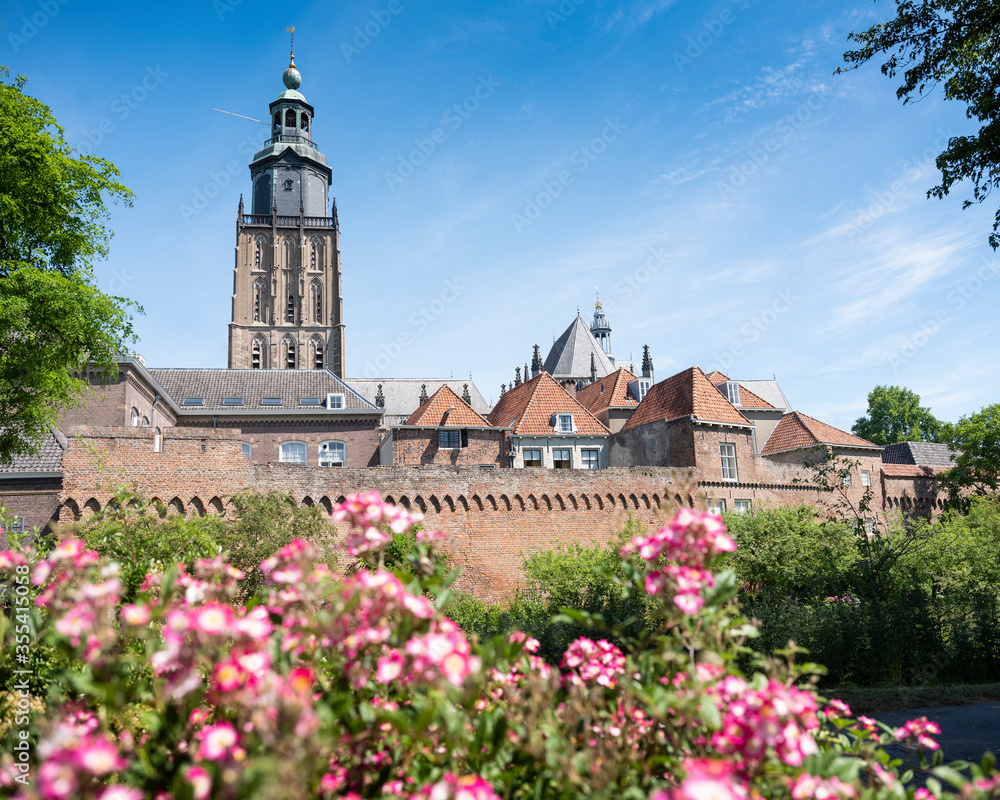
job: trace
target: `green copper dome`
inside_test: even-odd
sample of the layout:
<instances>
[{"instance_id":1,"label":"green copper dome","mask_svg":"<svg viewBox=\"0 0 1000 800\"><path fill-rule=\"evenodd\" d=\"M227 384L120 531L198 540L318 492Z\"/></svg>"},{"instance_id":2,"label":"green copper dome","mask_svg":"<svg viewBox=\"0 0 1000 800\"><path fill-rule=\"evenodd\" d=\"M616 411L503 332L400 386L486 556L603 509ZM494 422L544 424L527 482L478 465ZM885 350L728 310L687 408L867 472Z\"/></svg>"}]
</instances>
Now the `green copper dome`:
<instances>
[{"instance_id":1,"label":"green copper dome","mask_svg":"<svg viewBox=\"0 0 1000 800\"><path fill-rule=\"evenodd\" d=\"M295 68L293 62L283 74L283 82L286 88L292 90L298 89L302 82L302 77L298 70Z\"/></svg>"}]
</instances>

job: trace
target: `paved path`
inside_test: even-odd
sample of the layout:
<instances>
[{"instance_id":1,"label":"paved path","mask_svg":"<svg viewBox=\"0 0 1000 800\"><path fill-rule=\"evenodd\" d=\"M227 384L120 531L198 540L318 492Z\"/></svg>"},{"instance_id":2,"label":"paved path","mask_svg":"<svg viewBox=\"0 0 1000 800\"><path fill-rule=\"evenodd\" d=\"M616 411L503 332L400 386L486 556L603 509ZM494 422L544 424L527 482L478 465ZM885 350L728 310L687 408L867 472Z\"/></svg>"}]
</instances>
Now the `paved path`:
<instances>
[{"instance_id":1,"label":"paved path","mask_svg":"<svg viewBox=\"0 0 1000 800\"><path fill-rule=\"evenodd\" d=\"M899 727L907 721L924 716L938 724L942 732L940 736L936 737L941 746L946 763L955 760L966 760L978 763L985 752L990 751L1000 759L1000 702L987 702L973 705L910 709L892 712L883 712L873 715L880 721L894 727Z\"/></svg>"}]
</instances>

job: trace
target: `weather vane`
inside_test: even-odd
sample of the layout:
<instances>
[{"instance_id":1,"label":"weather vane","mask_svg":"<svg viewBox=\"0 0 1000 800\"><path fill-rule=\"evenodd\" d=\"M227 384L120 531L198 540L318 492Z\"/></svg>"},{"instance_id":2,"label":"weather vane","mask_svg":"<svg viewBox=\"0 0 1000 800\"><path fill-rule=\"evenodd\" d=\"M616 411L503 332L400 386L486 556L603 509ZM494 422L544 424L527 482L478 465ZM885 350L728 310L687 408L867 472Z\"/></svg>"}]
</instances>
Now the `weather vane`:
<instances>
[{"instance_id":1,"label":"weather vane","mask_svg":"<svg viewBox=\"0 0 1000 800\"><path fill-rule=\"evenodd\" d=\"M294 67L294 35L295 27L291 25L290 27L286 27L286 31L290 33L291 37L290 44L290 65Z\"/></svg>"}]
</instances>

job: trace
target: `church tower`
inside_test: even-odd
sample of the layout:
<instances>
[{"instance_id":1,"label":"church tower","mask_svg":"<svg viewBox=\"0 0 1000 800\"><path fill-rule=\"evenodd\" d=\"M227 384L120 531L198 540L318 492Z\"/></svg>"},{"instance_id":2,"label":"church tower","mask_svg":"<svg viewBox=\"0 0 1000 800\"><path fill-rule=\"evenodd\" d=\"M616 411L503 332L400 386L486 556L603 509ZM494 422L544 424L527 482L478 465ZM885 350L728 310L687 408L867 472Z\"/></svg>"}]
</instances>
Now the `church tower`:
<instances>
[{"instance_id":1,"label":"church tower","mask_svg":"<svg viewBox=\"0 0 1000 800\"><path fill-rule=\"evenodd\" d=\"M595 306L595 311L593 321L590 327L591 332L596 340L601 346L604 352L612 362L614 361L611 348L611 327L603 311L602 305L598 295Z\"/></svg>"},{"instance_id":2,"label":"church tower","mask_svg":"<svg viewBox=\"0 0 1000 800\"><path fill-rule=\"evenodd\" d=\"M249 165L252 183L251 212L246 214L241 196L238 212L232 320L229 326L229 369L329 369L341 379L345 374L345 351L338 220L335 200L327 216L332 169L311 138L315 110L298 90L302 81L291 54L289 67L282 76L285 89L270 105L271 136Z\"/></svg>"}]
</instances>

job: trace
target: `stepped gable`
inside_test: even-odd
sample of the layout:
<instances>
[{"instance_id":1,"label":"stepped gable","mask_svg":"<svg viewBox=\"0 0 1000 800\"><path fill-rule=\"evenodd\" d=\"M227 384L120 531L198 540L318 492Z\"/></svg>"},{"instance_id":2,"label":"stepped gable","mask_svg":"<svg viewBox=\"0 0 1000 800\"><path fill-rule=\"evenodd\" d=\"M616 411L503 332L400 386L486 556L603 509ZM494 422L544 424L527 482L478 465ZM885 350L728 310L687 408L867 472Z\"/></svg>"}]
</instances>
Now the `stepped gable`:
<instances>
[{"instance_id":1,"label":"stepped gable","mask_svg":"<svg viewBox=\"0 0 1000 800\"><path fill-rule=\"evenodd\" d=\"M63 456L68 444L67 439L57 427L51 427L48 435L41 441L38 454L18 454L13 456L9 464L0 464L0 475L15 476L19 474L61 473Z\"/></svg>"},{"instance_id":2,"label":"stepped gable","mask_svg":"<svg viewBox=\"0 0 1000 800\"><path fill-rule=\"evenodd\" d=\"M747 387L743 381L736 381L740 388L740 403L739 408L762 410L778 410L774 405L764 399ZM732 380L720 371L716 370L706 376L711 383L718 388L723 384Z\"/></svg>"},{"instance_id":3,"label":"stepped gable","mask_svg":"<svg viewBox=\"0 0 1000 800\"><path fill-rule=\"evenodd\" d=\"M611 432L588 410L564 390L549 373L543 371L537 376L505 393L487 418L492 426L511 428L514 434L525 436L544 436L553 434L553 415L559 413L573 413L577 435L606 436Z\"/></svg>"},{"instance_id":4,"label":"stepped gable","mask_svg":"<svg viewBox=\"0 0 1000 800\"><path fill-rule=\"evenodd\" d=\"M489 427L490 423L467 404L451 389L447 385L443 385L404 422L408 426L439 427L443 426L470 427Z\"/></svg>"},{"instance_id":5,"label":"stepped gable","mask_svg":"<svg viewBox=\"0 0 1000 800\"><path fill-rule=\"evenodd\" d=\"M577 391L576 400L594 414L613 407L637 407L638 403L629 391L628 384L638 377L627 369L621 368L609 375L596 381Z\"/></svg>"},{"instance_id":6,"label":"stepped gable","mask_svg":"<svg viewBox=\"0 0 1000 800\"><path fill-rule=\"evenodd\" d=\"M382 410L363 397L329 370L201 369L149 369L149 373L163 388L183 413L203 414L207 411L220 411L245 413L249 410L256 411L287 412L294 409L296 413L329 414L329 410L322 405L302 406L299 401L306 398L325 402L327 394L344 394L344 411L361 411L381 414ZM198 406L184 406L185 398L200 398L203 402ZM262 405L263 398L282 400L280 406ZM243 400L241 406L228 405L223 402L226 398Z\"/></svg>"},{"instance_id":7,"label":"stepped gable","mask_svg":"<svg viewBox=\"0 0 1000 800\"><path fill-rule=\"evenodd\" d=\"M726 399L699 368L695 366L681 372L651 387L622 430L628 430L648 423L662 420L669 421L685 417L694 417L697 421L750 427L751 423Z\"/></svg>"},{"instance_id":8,"label":"stepped gable","mask_svg":"<svg viewBox=\"0 0 1000 800\"><path fill-rule=\"evenodd\" d=\"M812 418L800 412L792 412L783 416L772 433L761 453L765 455L824 445L843 447L882 450L880 446Z\"/></svg>"},{"instance_id":9,"label":"stepped gable","mask_svg":"<svg viewBox=\"0 0 1000 800\"><path fill-rule=\"evenodd\" d=\"M614 372L615 366L603 350L582 318L578 315L573 322L554 343L543 365L543 371L548 372L554 379L577 378L589 378L591 374L591 355L593 355L597 377L604 377Z\"/></svg>"}]
</instances>

